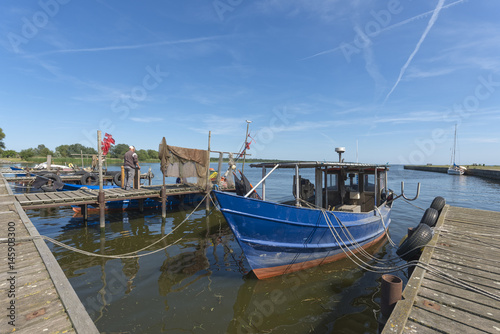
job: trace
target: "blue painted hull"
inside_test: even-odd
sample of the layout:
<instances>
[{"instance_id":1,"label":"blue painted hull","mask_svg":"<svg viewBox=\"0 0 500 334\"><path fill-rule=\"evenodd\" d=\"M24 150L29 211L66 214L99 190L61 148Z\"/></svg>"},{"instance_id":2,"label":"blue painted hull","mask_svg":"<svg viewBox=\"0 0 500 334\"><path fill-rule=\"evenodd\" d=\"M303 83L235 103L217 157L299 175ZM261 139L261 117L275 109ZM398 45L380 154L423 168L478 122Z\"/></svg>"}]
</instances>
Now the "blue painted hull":
<instances>
[{"instance_id":1,"label":"blue painted hull","mask_svg":"<svg viewBox=\"0 0 500 334\"><path fill-rule=\"evenodd\" d=\"M166 204L167 208L172 208L176 207L180 205L193 205L198 203L204 198L198 194L186 194L188 195L181 196L177 195L167 196ZM130 200L108 201L105 203L106 211L116 211L139 210L139 200L132 199ZM161 209L161 201L157 199L151 198L145 198L143 204L143 209ZM97 206L89 205L88 208L89 212L97 212L100 208ZM73 205L72 208L75 213L81 213L81 207L79 206Z\"/></svg>"},{"instance_id":2,"label":"blue painted hull","mask_svg":"<svg viewBox=\"0 0 500 334\"><path fill-rule=\"evenodd\" d=\"M98 190L99 189L99 185L86 185L70 184L64 183L63 186L62 191L70 191L79 190L83 188ZM121 188L115 185L103 185L103 189L110 189Z\"/></svg>"},{"instance_id":3,"label":"blue painted hull","mask_svg":"<svg viewBox=\"0 0 500 334\"><path fill-rule=\"evenodd\" d=\"M286 205L238 196L232 194L214 191L222 213L230 226L246 257L250 266L258 278L266 278L312 267L327 262L331 262L346 256L347 247L352 250L369 247L385 236L384 223L386 227L390 224L390 207L383 205L378 207L383 217L384 225L379 214L372 211L367 213L357 213L330 211L326 212L329 222L325 217L321 210Z\"/></svg>"}]
</instances>

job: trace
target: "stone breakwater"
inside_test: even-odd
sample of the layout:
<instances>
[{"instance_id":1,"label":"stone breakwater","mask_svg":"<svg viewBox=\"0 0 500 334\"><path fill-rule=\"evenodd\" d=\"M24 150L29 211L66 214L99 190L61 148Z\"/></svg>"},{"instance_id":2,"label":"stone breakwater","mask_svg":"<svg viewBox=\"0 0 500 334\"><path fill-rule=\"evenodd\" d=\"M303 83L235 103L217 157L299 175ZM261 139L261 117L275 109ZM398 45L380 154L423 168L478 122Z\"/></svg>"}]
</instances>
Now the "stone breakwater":
<instances>
[{"instance_id":1,"label":"stone breakwater","mask_svg":"<svg viewBox=\"0 0 500 334\"><path fill-rule=\"evenodd\" d=\"M474 168L465 170L465 175L481 177L491 179L500 180L500 168L496 170L486 169ZM427 171L432 172L447 173L448 167L427 166L409 165L404 165L404 169L414 170Z\"/></svg>"}]
</instances>

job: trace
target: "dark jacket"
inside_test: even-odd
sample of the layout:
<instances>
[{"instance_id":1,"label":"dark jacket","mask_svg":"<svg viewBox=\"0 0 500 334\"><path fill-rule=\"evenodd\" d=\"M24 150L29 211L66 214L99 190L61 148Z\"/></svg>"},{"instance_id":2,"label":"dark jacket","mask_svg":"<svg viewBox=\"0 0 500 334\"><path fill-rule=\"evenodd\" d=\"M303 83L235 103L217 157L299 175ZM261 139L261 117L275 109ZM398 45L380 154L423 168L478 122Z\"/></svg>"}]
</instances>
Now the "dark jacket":
<instances>
[{"instance_id":1,"label":"dark jacket","mask_svg":"<svg viewBox=\"0 0 500 334\"><path fill-rule=\"evenodd\" d=\"M136 153L130 150L126 152L124 156L124 167L135 168L137 167L138 161L138 157Z\"/></svg>"}]
</instances>

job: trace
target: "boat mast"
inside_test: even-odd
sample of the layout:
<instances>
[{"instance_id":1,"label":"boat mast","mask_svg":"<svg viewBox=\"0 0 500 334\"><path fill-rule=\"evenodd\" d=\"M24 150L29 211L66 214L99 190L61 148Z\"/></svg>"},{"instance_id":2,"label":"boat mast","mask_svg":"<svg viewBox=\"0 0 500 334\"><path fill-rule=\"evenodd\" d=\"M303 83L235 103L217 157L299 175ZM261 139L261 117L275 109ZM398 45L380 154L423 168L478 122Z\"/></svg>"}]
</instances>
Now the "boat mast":
<instances>
[{"instance_id":1,"label":"boat mast","mask_svg":"<svg viewBox=\"0 0 500 334\"><path fill-rule=\"evenodd\" d=\"M246 134L243 152L244 155L243 156L242 173L244 172L244 169L246 157L246 152L248 145L248 140L249 124L253 121L247 120L246 119L247 126L246 130Z\"/></svg>"},{"instance_id":2,"label":"boat mast","mask_svg":"<svg viewBox=\"0 0 500 334\"><path fill-rule=\"evenodd\" d=\"M457 124L455 124L454 142L454 145L452 154L453 166L455 166L455 162L456 146L456 140L457 128Z\"/></svg>"}]
</instances>

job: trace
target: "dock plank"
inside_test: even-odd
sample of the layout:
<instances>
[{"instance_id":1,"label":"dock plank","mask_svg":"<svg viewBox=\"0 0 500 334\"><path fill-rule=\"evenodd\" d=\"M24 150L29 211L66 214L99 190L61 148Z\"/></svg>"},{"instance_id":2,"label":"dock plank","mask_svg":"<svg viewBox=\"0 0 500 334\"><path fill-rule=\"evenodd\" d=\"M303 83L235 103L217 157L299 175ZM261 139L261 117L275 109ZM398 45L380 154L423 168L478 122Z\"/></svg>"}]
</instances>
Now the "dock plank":
<instances>
[{"instance_id":1,"label":"dock plank","mask_svg":"<svg viewBox=\"0 0 500 334\"><path fill-rule=\"evenodd\" d=\"M500 318L500 310L491 306L476 302L475 300L467 300L461 296L452 295L442 291L436 290L436 288L444 284L435 283L437 284L425 285L434 288L422 287L418 295L425 300L432 301L437 304L444 305L464 311L468 313L474 314L477 316L494 321ZM477 298L481 294L475 294ZM456 289L454 293L458 292Z\"/></svg>"},{"instance_id":2,"label":"dock plank","mask_svg":"<svg viewBox=\"0 0 500 334\"><path fill-rule=\"evenodd\" d=\"M0 304L9 306L14 299L16 305L15 326L10 325L7 320L0 322L0 333L89 333L96 334L98 331L70 284L56 260L43 240L39 238L39 234L16 199L2 174L0 174L0 196L4 198L9 197L13 204L0 206L0 239L5 240L7 233L7 225L15 226L15 261L9 265L7 261L0 262ZM29 194L30 196L20 197L25 200L47 201L55 196L40 194ZM7 291L12 288L10 280L15 279L15 297L9 297ZM8 243L0 240L0 250L3 254L7 254ZM7 319L7 307L1 307L0 312L1 319Z\"/></svg>"},{"instance_id":3,"label":"dock plank","mask_svg":"<svg viewBox=\"0 0 500 334\"><path fill-rule=\"evenodd\" d=\"M452 334L459 333L494 333L494 328L497 323L450 307L440 306L438 311L431 307L425 307L423 298L418 297L415 305L410 316L410 319L415 322L444 333L448 333Z\"/></svg>"},{"instance_id":4,"label":"dock plank","mask_svg":"<svg viewBox=\"0 0 500 334\"><path fill-rule=\"evenodd\" d=\"M425 248L419 261L431 268L446 273L452 280L438 276L432 271L428 271L420 267L415 269L403 293L404 299L398 302L382 333L426 333L430 330L442 333L500 333L500 235L499 230L500 212L452 207L447 205L438 219L433 238ZM492 295L488 295L455 283L459 281L463 282L486 291Z\"/></svg>"}]
</instances>

